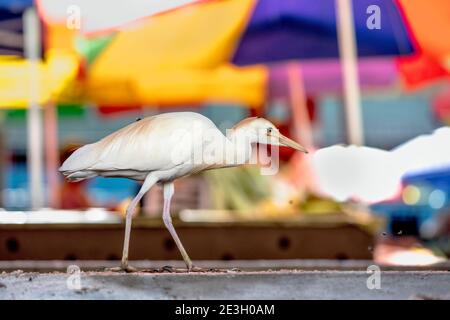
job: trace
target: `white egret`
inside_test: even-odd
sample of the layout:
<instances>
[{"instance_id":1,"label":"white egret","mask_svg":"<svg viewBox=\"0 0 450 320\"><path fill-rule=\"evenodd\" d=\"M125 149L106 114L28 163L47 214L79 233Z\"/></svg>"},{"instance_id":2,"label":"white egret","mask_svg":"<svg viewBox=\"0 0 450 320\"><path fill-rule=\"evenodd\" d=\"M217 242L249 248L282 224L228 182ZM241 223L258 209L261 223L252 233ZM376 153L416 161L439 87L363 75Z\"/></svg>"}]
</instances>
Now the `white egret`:
<instances>
[{"instance_id":1,"label":"white egret","mask_svg":"<svg viewBox=\"0 0 450 320\"><path fill-rule=\"evenodd\" d=\"M244 119L223 135L210 119L193 112L172 112L145 118L129 125L92 144L88 144L75 151L62 165L59 169L69 181L78 181L96 176L113 177L124 177L144 182L141 188L126 210L125 234L121 267L125 271L133 270L128 265L128 253L132 216L137 204L146 192L156 183L162 184L164 197L163 216L164 223L176 244L187 266L188 270L192 270L192 263L172 224L170 212L170 203L174 190L173 181L178 178L209 169L238 166L249 162L253 144L260 143L287 146L303 152L307 152L301 145L282 135L272 123L265 119L256 117Z\"/></svg>"}]
</instances>

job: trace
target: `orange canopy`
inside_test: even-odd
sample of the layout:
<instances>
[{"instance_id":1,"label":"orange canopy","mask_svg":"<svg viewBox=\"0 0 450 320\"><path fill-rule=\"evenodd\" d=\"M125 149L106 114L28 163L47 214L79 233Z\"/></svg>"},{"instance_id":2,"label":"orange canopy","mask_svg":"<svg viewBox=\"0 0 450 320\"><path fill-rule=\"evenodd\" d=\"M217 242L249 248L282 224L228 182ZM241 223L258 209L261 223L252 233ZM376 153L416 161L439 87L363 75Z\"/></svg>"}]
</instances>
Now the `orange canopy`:
<instances>
[{"instance_id":1,"label":"orange canopy","mask_svg":"<svg viewBox=\"0 0 450 320\"><path fill-rule=\"evenodd\" d=\"M436 78L449 77L450 68L450 1L446 0L398 0L406 18L410 26L417 43L419 53L411 57L407 57L399 58L399 66L405 83L407 87L413 87Z\"/></svg>"}]
</instances>

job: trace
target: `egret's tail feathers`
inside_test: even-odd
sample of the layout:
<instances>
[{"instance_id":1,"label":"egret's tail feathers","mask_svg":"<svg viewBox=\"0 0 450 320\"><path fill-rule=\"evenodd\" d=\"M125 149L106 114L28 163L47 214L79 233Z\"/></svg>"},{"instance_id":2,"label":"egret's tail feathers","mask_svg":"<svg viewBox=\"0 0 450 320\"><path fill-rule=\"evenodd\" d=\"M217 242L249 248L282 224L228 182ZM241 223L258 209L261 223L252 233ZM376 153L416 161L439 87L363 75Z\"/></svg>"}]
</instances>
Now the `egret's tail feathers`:
<instances>
[{"instance_id":1,"label":"egret's tail feathers","mask_svg":"<svg viewBox=\"0 0 450 320\"><path fill-rule=\"evenodd\" d=\"M95 172L91 171L79 171L75 172L63 172L64 177L65 176L68 181L73 182L77 182L90 178L97 176L97 175Z\"/></svg>"}]
</instances>

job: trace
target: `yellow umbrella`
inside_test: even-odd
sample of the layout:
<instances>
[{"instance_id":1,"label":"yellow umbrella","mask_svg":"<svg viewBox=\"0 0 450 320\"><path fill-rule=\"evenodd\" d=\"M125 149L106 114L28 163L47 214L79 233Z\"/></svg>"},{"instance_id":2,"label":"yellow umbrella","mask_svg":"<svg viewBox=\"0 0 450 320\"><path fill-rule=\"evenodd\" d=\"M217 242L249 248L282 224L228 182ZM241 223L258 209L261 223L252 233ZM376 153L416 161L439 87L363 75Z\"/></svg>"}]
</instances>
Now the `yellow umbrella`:
<instances>
[{"instance_id":1,"label":"yellow umbrella","mask_svg":"<svg viewBox=\"0 0 450 320\"><path fill-rule=\"evenodd\" d=\"M87 96L95 102L105 105L129 105L144 104L169 105L212 101L229 102L239 102L254 106L263 105L267 77L267 69L262 66L256 66L241 68L227 64L235 48L233 46L246 24L248 17L254 6L255 0L229 0L204 2L187 8L156 16L140 21L119 32L89 67L86 84ZM210 17L215 17L213 22Z\"/></svg>"},{"instance_id":2,"label":"yellow umbrella","mask_svg":"<svg viewBox=\"0 0 450 320\"><path fill-rule=\"evenodd\" d=\"M27 60L15 58L4 58L0 59L0 108L27 108L31 99L33 94L37 96L32 99L42 105L51 100L55 100L64 90L76 75L78 65L76 56L60 50L56 50L48 52L46 62L28 62ZM36 91L32 93L30 84L34 75L37 85ZM33 75L34 71L37 74Z\"/></svg>"},{"instance_id":3,"label":"yellow umbrella","mask_svg":"<svg viewBox=\"0 0 450 320\"><path fill-rule=\"evenodd\" d=\"M156 105L160 106L171 105L192 104L210 101L221 102L231 102L242 103L253 106L260 106L264 100L264 90L266 74L261 68L257 67L241 70L235 67L224 65L213 69L200 69L172 70L153 72L134 77L127 76L121 77L117 75L106 77L100 70L89 75L86 93L90 99L101 105Z\"/></svg>"}]
</instances>

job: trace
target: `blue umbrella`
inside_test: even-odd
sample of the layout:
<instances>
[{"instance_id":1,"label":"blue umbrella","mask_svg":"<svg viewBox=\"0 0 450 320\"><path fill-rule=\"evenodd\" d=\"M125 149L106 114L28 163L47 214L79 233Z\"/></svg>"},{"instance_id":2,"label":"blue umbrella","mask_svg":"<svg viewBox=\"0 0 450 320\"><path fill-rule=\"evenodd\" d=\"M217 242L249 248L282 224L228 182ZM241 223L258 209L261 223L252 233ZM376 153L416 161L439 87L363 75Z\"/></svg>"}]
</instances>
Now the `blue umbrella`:
<instances>
[{"instance_id":1,"label":"blue umbrella","mask_svg":"<svg viewBox=\"0 0 450 320\"><path fill-rule=\"evenodd\" d=\"M274 62L295 59L326 58L333 58L339 56L336 27L336 12L334 0L322 0L318 1L304 0L259 0L250 18L249 23L239 43L233 59L234 64L242 65ZM394 1L390 0L357 0L352 3L358 56L403 55L413 53L414 49L402 16ZM380 29L369 29L366 22L372 13L366 13L370 5L377 5L380 10Z\"/></svg>"}]
</instances>

